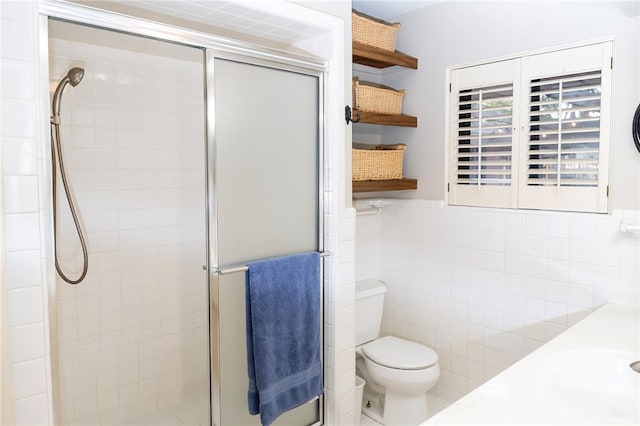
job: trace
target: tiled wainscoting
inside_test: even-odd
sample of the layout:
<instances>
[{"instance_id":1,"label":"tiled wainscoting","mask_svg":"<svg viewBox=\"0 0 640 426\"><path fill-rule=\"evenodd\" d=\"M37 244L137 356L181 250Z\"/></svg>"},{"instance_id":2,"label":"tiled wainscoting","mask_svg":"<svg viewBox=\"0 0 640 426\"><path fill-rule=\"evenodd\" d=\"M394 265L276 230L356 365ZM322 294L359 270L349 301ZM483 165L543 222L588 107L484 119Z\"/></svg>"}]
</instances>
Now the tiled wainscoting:
<instances>
[{"instance_id":1,"label":"tiled wainscoting","mask_svg":"<svg viewBox=\"0 0 640 426\"><path fill-rule=\"evenodd\" d=\"M640 239L632 234L620 232L620 221L640 222L640 211L614 211L612 215L476 208L445 206L442 202L417 200L395 200L378 214L357 216L357 278L382 278L387 284L388 291L385 301L383 332L422 342L438 351L442 373L435 392L439 397L452 401L467 393L580 320L595 308L607 302L638 305L640 296ZM365 201L358 201L357 206L367 205Z\"/></svg>"}]
</instances>

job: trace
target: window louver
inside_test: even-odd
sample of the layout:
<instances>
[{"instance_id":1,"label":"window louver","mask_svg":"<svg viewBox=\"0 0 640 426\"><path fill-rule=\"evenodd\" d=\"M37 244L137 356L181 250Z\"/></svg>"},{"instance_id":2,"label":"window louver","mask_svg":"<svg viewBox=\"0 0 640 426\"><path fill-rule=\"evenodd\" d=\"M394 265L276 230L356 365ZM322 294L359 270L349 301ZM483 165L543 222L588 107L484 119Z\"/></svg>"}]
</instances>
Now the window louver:
<instances>
[{"instance_id":1,"label":"window louver","mask_svg":"<svg viewBox=\"0 0 640 426\"><path fill-rule=\"evenodd\" d=\"M511 184L512 144L513 112L513 84L507 84L481 88L461 90L458 97L457 144L457 177L456 184L461 185L482 185L507 186Z\"/></svg>"},{"instance_id":2,"label":"window louver","mask_svg":"<svg viewBox=\"0 0 640 426\"><path fill-rule=\"evenodd\" d=\"M530 82L529 124L527 171L527 186L572 186L593 187L598 186L600 131L601 93L601 71L576 74L553 78L536 79Z\"/></svg>"}]
</instances>

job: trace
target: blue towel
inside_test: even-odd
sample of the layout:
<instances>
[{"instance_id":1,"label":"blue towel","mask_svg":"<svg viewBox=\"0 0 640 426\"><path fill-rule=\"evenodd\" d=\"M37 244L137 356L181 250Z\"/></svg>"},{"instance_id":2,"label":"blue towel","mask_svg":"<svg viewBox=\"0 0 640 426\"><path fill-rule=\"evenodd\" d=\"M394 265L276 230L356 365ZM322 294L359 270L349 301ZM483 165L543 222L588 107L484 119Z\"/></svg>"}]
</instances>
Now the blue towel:
<instances>
[{"instance_id":1,"label":"blue towel","mask_svg":"<svg viewBox=\"0 0 640 426\"><path fill-rule=\"evenodd\" d=\"M250 414L259 414L263 425L268 426L279 416L285 412L309 401L323 392L320 337L320 253L314 252L282 257L249 263L246 279L246 309L247 355L249 381L248 402Z\"/></svg>"}]
</instances>

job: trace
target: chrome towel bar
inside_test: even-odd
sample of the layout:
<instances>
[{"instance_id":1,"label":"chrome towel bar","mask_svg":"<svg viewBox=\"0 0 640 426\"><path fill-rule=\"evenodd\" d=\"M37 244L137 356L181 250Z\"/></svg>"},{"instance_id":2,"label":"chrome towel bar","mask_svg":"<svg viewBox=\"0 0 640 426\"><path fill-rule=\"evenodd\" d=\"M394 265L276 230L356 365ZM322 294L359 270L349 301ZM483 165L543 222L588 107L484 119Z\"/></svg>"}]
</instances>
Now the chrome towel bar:
<instances>
[{"instance_id":1,"label":"chrome towel bar","mask_svg":"<svg viewBox=\"0 0 640 426\"><path fill-rule=\"evenodd\" d=\"M241 272L245 272L249 269L247 265L246 265L235 267L220 269L214 266L210 268L212 273L217 273L221 275L225 275L230 274ZM326 257L330 255L330 252L320 252L320 257ZM204 267L202 268L206 270L206 266L202 266Z\"/></svg>"}]
</instances>

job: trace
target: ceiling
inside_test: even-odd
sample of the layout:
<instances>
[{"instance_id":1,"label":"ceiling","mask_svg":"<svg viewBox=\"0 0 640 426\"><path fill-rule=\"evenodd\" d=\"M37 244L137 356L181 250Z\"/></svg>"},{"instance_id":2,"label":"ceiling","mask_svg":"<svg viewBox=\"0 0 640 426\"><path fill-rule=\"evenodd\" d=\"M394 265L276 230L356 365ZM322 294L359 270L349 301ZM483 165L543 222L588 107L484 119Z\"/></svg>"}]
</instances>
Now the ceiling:
<instances>
[{"instance_id":1,"label":"ceiling","mask_svg":"<svg viewBox=\"0 0 640 426\"><path fill-rule=\"evenodd\" d=\"M353 8L368 15L391 22L396 22L399 16L408 13L424 8L433 4L451 0L352 0ZM626 16L632 17L636 17L640 16L640 1L636 0L615 0L615 4L619 7Z\"/></svg>"},{"instance_id":2,"label":"ceiling","mask_svg":"<svg viewBox=\"0 0 640 426\"><path fill-rule=\"evenodd\" d=\"M249 8L250 4L236 3L232 1L214 0L120 0L120 2L135 7L217 27L285 44L292 44L297 41L314 37L321 33L322 29L309 26L263 12Z\"/></svg>"},{"instance_id":3,"label":"ceiling","mask_svg":"<svg viewBox=\"0 0 640 426\"><path fill-rule=\"evenodd\" d=\"M251 3L258 0L246 0L242 1L234 0L70 0L74 2L111 11L180 27L184 27L229 38L263 44L274 44L280 46L289 46L301 41L312 38L324 33L326 29L302 23L270 13L264 8L253 8Z\"/></svg>"},{"instance_id":4,"label":"ceiling","mask_svg":"<svg viewBox=\"0 0 640 426\"><path fill-rule=\"evenodd\" d=\"M380 19L388 21L392 21L399 16L408 13L421 9L433 4L445 0L352 0L353 8L361 12Z\"/></svg>"}]
</instances>

